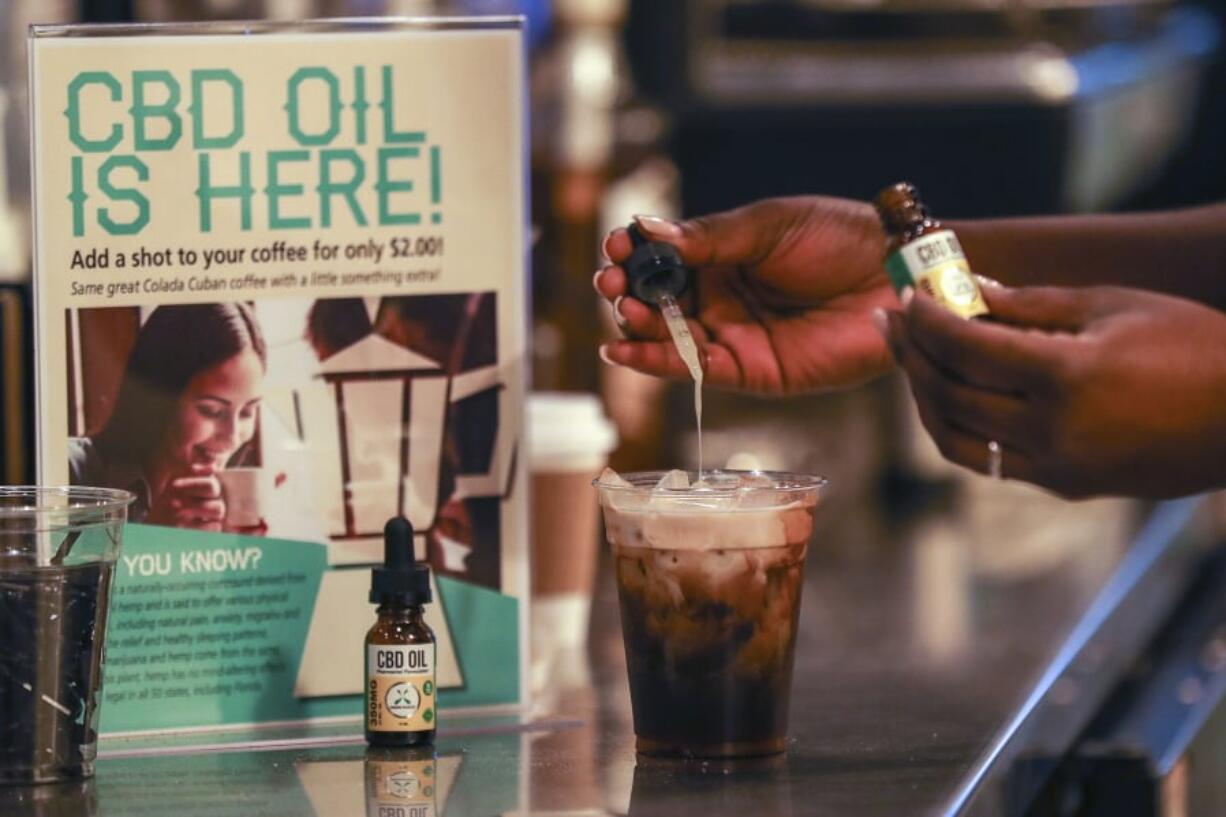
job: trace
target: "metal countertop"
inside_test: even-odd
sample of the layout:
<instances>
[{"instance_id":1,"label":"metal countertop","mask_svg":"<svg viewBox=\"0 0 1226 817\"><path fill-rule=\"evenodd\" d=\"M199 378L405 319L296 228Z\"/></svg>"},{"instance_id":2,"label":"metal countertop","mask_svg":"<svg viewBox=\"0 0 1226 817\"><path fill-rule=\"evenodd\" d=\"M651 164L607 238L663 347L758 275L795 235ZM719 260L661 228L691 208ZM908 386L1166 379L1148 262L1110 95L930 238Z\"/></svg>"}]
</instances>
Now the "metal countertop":
<instances>
[{"instance_id":1,"label":"metal countertop","mask_svg":"<svg viewBox=\"0 0 1226 817\"><path fill-rule=\"evenodd\" d=\"M790 751L778 758L729 764L636 759L615 598L608 569L601 571L588 650L554 655L547 688L527 715L448 722L444 717L429 775L436 781L430 799L398 813L372 783L397 760L366 752L356 723L240 736L104 741L94 782L76 787L0 790L0 812L7 817L59 815L317 817L530 814L875 815L1020 814L1058 758L1080 732L1182 594L1215 529L1203 523L1208 502L1187 499L1150 507L1115 500L1068 504L1020 486L975 480L937 507L896 518L885 500L822 508L807 565L792 706Z\"/></svg>"}]
</instances>

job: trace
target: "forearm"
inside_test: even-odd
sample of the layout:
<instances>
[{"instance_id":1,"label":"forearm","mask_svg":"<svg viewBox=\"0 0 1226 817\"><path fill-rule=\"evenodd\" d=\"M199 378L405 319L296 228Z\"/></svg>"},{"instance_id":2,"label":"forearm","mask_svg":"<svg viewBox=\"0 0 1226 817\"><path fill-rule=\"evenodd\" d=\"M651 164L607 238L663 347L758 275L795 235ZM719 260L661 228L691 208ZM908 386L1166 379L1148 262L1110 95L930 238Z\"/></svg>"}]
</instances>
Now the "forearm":
<instances>
[{"instance_id":1,"label":"forearm","mask_svg":"<svg viewBox=\"0 0 1226 817\"><path fill-rule=\"evenodd\" d=\"M1111 284L1158 291L1199 301L1226 310L1226 204L1212 206L1159 213L977 220L950 223L962 242L974 271L1010 285L1043 284L1077 286Z\"/></svg>"}]
</instances>

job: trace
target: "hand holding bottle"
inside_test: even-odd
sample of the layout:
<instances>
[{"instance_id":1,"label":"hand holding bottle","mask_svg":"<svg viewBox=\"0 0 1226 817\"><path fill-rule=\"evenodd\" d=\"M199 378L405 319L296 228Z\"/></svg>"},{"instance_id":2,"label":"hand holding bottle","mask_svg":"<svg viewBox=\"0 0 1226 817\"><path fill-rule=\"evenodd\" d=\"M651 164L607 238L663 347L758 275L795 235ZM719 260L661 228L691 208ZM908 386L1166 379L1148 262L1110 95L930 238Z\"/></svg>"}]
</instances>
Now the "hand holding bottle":
<instances>
[{"instance_id":1,"label":"hand holding bottle","mask_svg":"<svg viewBox=\"0 0 1226 817\"><path fill-rule=\"evenodd\" d=\"M981 472L987 468L989 439L1001 444L1003 476L1031 482L1071 498L1108 493L1150 497L1177 496L1226 485L1226 314L1190 301L1140 290L1112 287L1067 288L1053 287L1008 288L997 285L981 288L995 321L965 321L940 308L930 297L918 291L904 310L877 316L911 385L922 421L946 459Z\"/></svg>"},{"instance_id":2,"label":"hand holding bottle","mask_svg":"<svg viewBox=\"0 0 1226 817\"><path fill-rule=\"evenodd\" d=\"M651 239L673 244L694 274L692 289L683 298L694 336L705 351L706 382L719 386L775 395L844 388L870 380L891 368L889 351L871 321L871 309L898 303L882 268L883 235L873 209L867 204L822 196L763 200L739 209L678 223L651 218L637 218L640 229ZM623 228L606 237L605 250L613 264L597 273L594 283L599 293L611 301L626 338L608 345L601 351L606 360L650 374L681 379L690 377L657 310L628 295L623 264L631 254L631 240Z\"/></svg>"}]
</instances>

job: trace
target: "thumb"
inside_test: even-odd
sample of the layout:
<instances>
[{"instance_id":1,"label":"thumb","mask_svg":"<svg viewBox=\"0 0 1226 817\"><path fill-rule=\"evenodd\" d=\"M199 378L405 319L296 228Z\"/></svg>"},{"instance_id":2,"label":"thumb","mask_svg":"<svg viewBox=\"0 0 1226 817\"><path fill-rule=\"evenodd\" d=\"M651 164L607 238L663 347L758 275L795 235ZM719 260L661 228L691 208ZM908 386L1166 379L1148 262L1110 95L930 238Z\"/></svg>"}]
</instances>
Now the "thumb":
<instances>
[{"instance_id":1,"label":"thumb","mask_svg":"<svg viewBox=\"0 0 1226 817\"><path fill-rule=\"evenodd\" d=\"M1089 317L1091 306L1086 290L1064 287L1042 286L1011 288L980 277L981 290L992 318L998 322L1025 328L1032 328L1053 331L1075 332L1083 328Z\"/></svg>"}]
</instances>

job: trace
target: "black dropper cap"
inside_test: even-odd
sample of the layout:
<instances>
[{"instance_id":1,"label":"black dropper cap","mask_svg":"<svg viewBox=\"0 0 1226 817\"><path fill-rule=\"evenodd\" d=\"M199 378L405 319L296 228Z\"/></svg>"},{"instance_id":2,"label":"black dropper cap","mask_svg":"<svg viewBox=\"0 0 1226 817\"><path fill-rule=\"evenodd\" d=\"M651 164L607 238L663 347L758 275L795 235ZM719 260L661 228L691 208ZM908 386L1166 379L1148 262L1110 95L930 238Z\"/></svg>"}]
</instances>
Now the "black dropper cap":
<instances>
[{"instance_id":1,"label":"black dropper cap","mask_svg":"<svg viewBox=\"0 0 1226 817\"><path fill-rule=\"evenodd\" d=\"M689 281L689 274L676 248L670 243L647 240L634 222L627 229L633 245L632 253L623 266L627 274L630 292L638 299L650 304L655 304L662 293L677 297L686 289Z\"/></svg>"},{"instance_id":2,"label":"black dropper cap","mask_svg":"<svg viewBox=\"0 0 1226 817\"><path fill-rule=\"evenodd\" d=\"M419 606L433 601L429 581L429 566L415 562L414 533L411 523L403 517L398 516L390 519L385 525L384 532L385 553L383 566L374 568L369 599L371 603L382 604L396 603L407 606Z\"/></svg>"}]
</instances>

